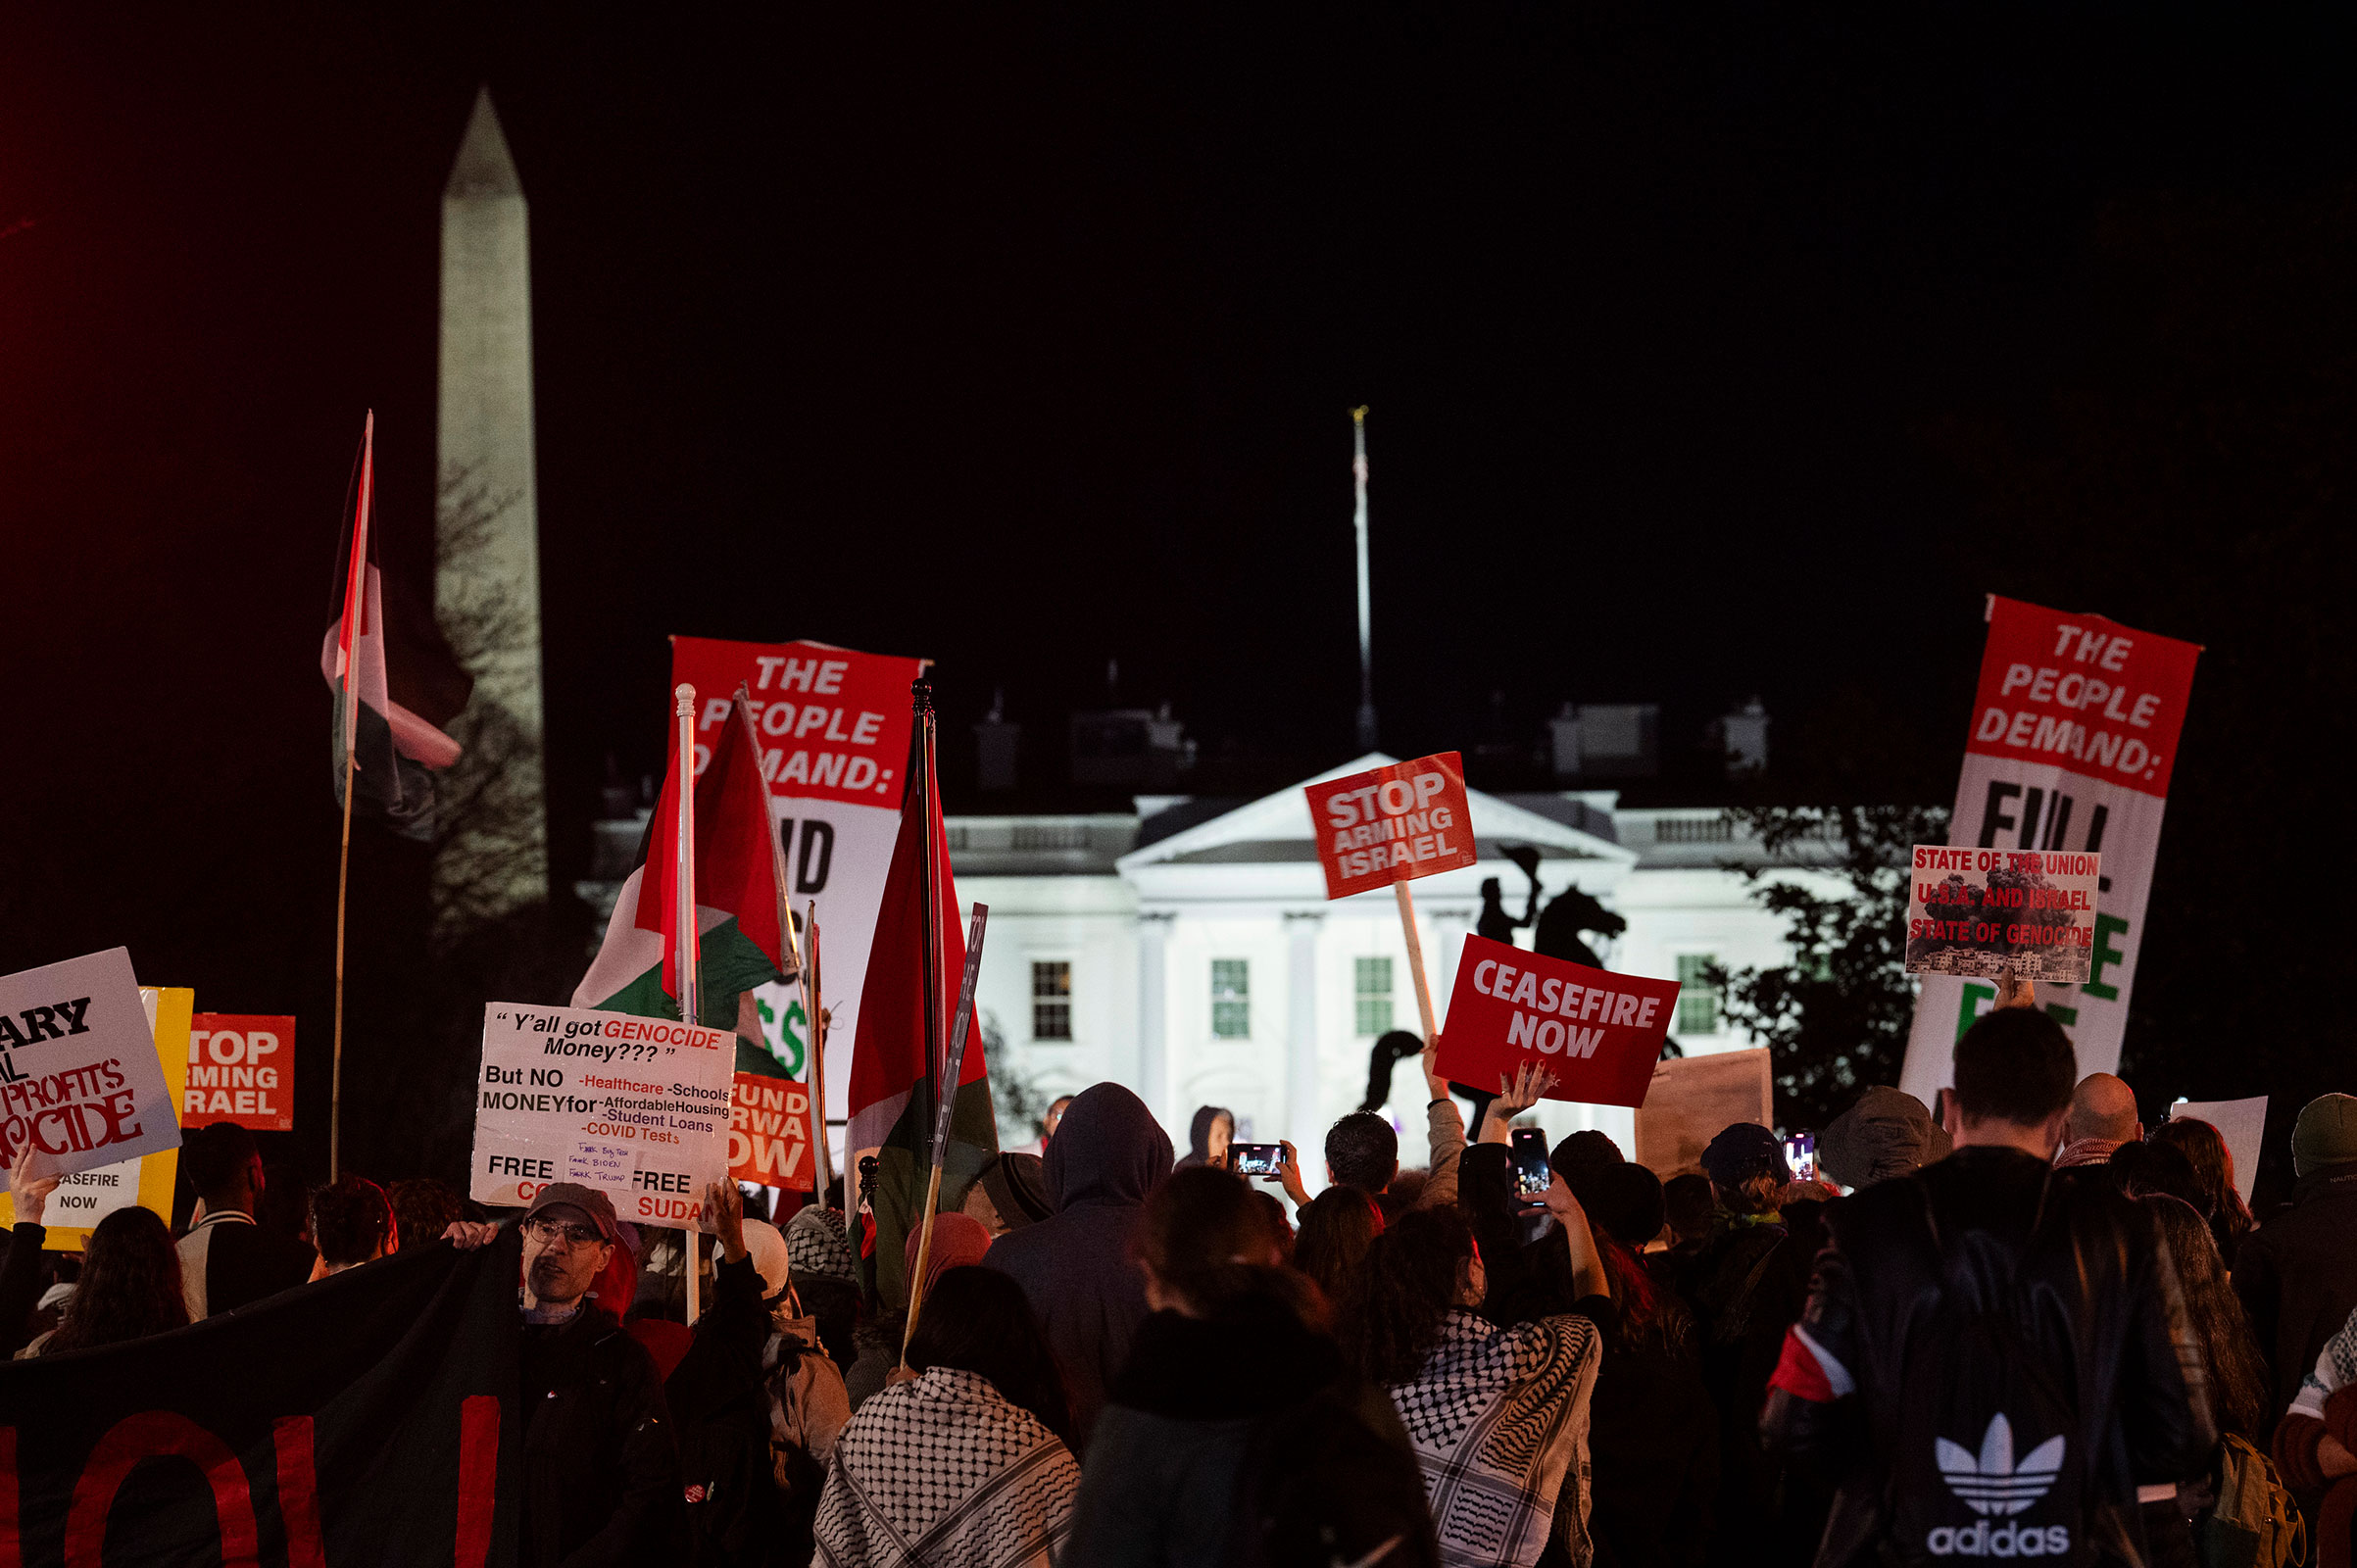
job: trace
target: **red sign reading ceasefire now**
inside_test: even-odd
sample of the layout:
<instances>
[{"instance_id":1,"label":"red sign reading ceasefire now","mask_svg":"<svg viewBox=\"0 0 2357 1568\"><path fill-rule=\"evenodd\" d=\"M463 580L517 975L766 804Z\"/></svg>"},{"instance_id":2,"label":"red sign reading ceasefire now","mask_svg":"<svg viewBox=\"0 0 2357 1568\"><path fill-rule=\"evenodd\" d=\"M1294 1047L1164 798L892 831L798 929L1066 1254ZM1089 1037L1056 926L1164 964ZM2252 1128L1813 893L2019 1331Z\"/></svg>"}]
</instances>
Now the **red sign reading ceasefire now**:
<instances>
[{"instance_id":1,"label":"red sign reading ceasefire now","mask_svg":"<svg viewBox=\"0 0 2357 1568\"><path fill-rule=\"evenodd\" d=\"M1677 982L1622 975L1553 958L1480 937L1467 937L1437 1054L1439 1070L1445 1077L1484 1090L1527 1061L1547 1067L1557 1079L1547 1098L1589 1103L1642 1106L1670 1023L1680 987Z\"/></svg>"},{"instance_id":2,"label":"red sign reading ceasefire now","mask_svg":"<svg viewBox=\"0 0 2357 1568\"><path fill-rule=\"evenodd\" d=\"M1305 787L1329 901L1477 863L1459 754L1448 753L1394 764Z\"/></svg>"}]
</instances>

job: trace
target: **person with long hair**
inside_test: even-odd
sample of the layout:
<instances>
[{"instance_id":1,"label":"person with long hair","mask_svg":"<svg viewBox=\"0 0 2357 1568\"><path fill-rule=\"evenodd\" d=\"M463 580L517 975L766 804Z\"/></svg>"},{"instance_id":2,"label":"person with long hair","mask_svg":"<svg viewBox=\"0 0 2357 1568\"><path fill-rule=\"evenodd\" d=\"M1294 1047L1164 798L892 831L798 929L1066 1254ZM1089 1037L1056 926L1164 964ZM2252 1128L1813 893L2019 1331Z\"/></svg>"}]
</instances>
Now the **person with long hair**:
<instances>
[{"instance_id":1,"label":"person with long hair","mask_svg":"<svg viewBox=\"0 0 2357 1568\"><path fill-rule=\"evenodd\" d=\"M1124 1565L1381 1561L1387 1568L1415 1568L1440 1562L1409 1445L1387 1399L1353 1377L1325 1327L1325 1302L1307 1278L1279 1263L1279 1245L1246 1182L1222 1169L1200 1167L1178 1171L1149 1198L1138 1233L1140 1262L1151 1308L1092 1437L1066 1563Z\"/></svg>"},{"instance_id":2,"label":"person with long hair","mask_svg":"<svg viewBox=\"0 0 2357 1568\"><path fill-rule=\"evenodd\" d=\"M1354 1309L1363 1279L1366 1252L1385 1225L1374 1200L1355 1189L1338 1185L1324 1190L1301 1211L1292 1258L1293 1265L1320 1289L1335 1322L1347 1321Z\"/></svg>"},{"instance_id":3,"label":"person with long hair","mask_svg":"<svg viewBox=\"0 0 2357 1568\"><path fill-rule=\"evenodd\" d=\"M2232 1152L2216 1125L2198 1118L2174 1117L2151 1133L2149 1142L2174 1147L2188 1158L2206 1200L2196 1206L2204 1210L2220 1255L2231 1265L2241 1240L2252 1230L2255 1221L2239 1191Z\"/></svg>"},{"instance_id":4,"label":"person with long hair","mask_svg":"<svg viewBox=\"0 0 2357 1568\"><path fill-rule=\"evenodd\" d=\"M2206 1378L2210 1408L2221 1441L2231 1434L2264 1454L2274 1423L2268 1404L2267 1372L2203 1213L2182 1198L2159 1192L2138 1193L2133 1185L2128 1190L2155 1219L2179 1281L2185 1322L2199 1348ZM2156 1561L2190 1560L2205 1518L2215 1510L2232 1454L2223 1442L2200 1478L2179 1483L2175 1496L2143 1501L2141 1510Z\"/></svg>"},{"instance_id":5,"label":"person with long hair","mask_svg":"<svg viewBox=\"0 0 2357 1568\"><path fill-rule=\"evenodd\" d=\"M1350 1337L1362 1375L1388 1392L1415 1448L1443 1553L1451 1562L1530 1566L1553 1544L1582 1568L1593 1559L1585 1486L1591 1403L1601 1354L1601 1338L1591 1315L1555 1315L1504 1329L1477 1314L1489 1292L1488 1268L1469 1220L1453 1207L1402 1215L1369 1250L1366 1294ZM1559 1230L1552 1242L1568 1250L1572 1291L1582 1299L1604 1298L1609 1288L1585 1213L1567 1186L1557 1180L1546 1198Z\"/></svg>"},{"instance_id":6,"label":"person with long hair","mask_svg":"<svg viewBox=\"0 0 2357 1568\"><path fill-rule=\"evenodd\" d=\"M815 1524L816 1563L824 1568L1050 1568L1069 1533L1081 1475L1069 1449L1070 1412L1056 1362L1017 1282L986 1268L961 1265L945 1270L924 1295L906 1359L915 1377L894 1383L866 1399L834 1445Z\"/></svg>"},{"instance_id":7,"label":"person with long hair","mask_svg":"<svg viewBox=\"0 0 2357 1568\"><path fill-rule=\"evenodd\" d=\"M187 1326L189 1319L181 1285L179 1256L166 1223L151 1210L134 1205L106 1216L91 1233L77 1288L58 1328L30 1345L24 1354L48 1354L119 1344Z\"/></svg>"}]
</instances>

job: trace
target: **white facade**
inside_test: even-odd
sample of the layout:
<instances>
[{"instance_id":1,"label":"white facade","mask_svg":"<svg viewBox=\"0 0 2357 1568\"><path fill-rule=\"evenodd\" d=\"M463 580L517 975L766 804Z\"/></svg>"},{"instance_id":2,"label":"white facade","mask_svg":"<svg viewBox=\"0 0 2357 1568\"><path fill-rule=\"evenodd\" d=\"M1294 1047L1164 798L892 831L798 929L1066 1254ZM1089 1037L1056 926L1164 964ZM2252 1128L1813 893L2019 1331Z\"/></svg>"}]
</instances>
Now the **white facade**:
<instances>
[{"instance_id":1,"label":"white facade","mask_svg":"<svg viewBox=\"0 0 2357 1568\"><path fill-rule=\"evenodd\" d=\"M1240 1139L1294 1141L1313 1191L1321 1183L1323 1131L1365 1096L1371 1042L1390 1027L1422 1032L1396 903L1390 891L1327 903L1302 789L1296 787L1215 813L1186 797L1140 797L1135 814L961 816L947 821L959 900L991 906L976 1006L1015 1071L1051 1095L1110 1079L1138 1091L1183 1150L1194 1107L1218 1103L1237 1113ZM1736 865L1764 858L1715 808L1619 810L1613 791L1498 797L1473 791L1469 802L1480 865L1410 883L1437 1013L1443 1020L1460 948L1480 912L1482 880L1498 877L1508 912L1520 915L1529 885L1505 850L1536 847L1547 897L1575 884L1629 921L1617 942L1594 944L1615 971L1680 979L1680 957L1744 967L1786 962L1782 923L1759 907ZM1403 1167L1425 1162L1425 1091L1412 1058L1396 1067L1388 1112L1399 1128ZM1745 1046L1697 987L1683 1013L1672 1035L1691 1055ZM1545 1102L1537 1117L1553 1138L1588 1126L1633 1148L1632 1111ZM1370 754L1320 777L1342 776L1393 760ZM1031 1130L1005 1128L1003 1142L1022 1142Z\"/></svg>"}]
</instances>

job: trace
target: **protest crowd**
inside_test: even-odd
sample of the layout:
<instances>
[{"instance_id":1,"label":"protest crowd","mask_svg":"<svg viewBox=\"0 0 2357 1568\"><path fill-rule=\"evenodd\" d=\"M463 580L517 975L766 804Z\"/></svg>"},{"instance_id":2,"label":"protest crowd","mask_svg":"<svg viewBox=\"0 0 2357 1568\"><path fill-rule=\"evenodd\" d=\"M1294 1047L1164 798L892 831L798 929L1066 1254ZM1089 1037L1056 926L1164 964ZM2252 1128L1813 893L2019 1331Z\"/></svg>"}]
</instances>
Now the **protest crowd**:
<instances>
[{"instance_id":1,"label":"protest crowd","mask_svg":"<svg viewBox=\"0 0 2357 1568\"><path fill-rule=\"evenodd\" d=\"M1037 1153L1001 1152L904 1263L920 1310L877 1296L872 1215L841 1187L776 1227L717 1182L702 1313L684 1321L679 1233L634 1229L597 1188L552 1182L519 1217L486 1219L439 1182L341 1180L307 1192L230 1123L190 1130L182 1156L197 1204L181 1236L138 1205L108 1215L79 1255L43 1251L46 1180L18 1157L16 1225L0 1274L0 1337L18 1357L42 1358L152 1337L420 1247L517 1244L522 1476L517 1560L527 1565L1565 1564L1650 1568L1888 1561L2038 1555L2159 1567L2350 1563L2357 1479L2357 1097L2328 1094L2297 1116L2292 1202L2254 1224L2218 1131L2193 1119L2145 1130L2127 1083L2079 1073L2069 1039L2021 988L1963 1035L1940 1107L1876 1087L1821 1135L1819 1178L1797 1181L1774 1133L1744 1121L1710 1140L1698 1174L1664 1182L1593 1131L1553 1148L1543 1197L1517 1186L1508 1130L1551 1085L1539 1067L1498 1086L1470 1129L1427 1051L1431 1166L1402 1172L1393 1124L1367 1111L1333 1124L1314 1199L1291 1144L1273 1180L1231 1173L1232 1114L1204 1106L1183 1156L1135 1094L1107 1082L1055 1103Z\"/></svg>"}]
</instances>

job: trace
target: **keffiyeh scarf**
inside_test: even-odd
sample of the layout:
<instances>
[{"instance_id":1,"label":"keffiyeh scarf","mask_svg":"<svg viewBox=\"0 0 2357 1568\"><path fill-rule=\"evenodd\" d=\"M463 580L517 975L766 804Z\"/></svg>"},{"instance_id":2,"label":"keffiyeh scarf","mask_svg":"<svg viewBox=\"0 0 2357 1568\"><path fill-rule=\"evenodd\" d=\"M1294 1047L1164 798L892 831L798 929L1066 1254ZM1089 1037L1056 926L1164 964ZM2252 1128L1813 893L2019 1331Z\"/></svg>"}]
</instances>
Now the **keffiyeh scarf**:
<instances>
[{"instance_id":1,"label":"keffiyeh scarf","mask_svg":"<svg viewBox=\"0 0 2357 1568\"><path fill-rule=\"evenodd\" d=\"M1045 1568L1069 1532L1080 1472L1064 1444L1028 1412L1006 1400L986 1378L974 1373L936 1366L912 1381L888 1387L866 1399L836 1443L815 1522L816 1563L833 1568Z\"/></svg>"},{"instance_id":2,"label":"keffiyeh scarf","mask_svg":"<svg viewBox=\"0 0 2357 1568\"><path fill-rule=\"evenodd\" d=\"M1468 1312L1454 1311L1444 1322L1442 1336L1414 1380L1387 1387L1419 1458L1445 1565L1534 1564L1547 1543L1567 1473L1576 1475L1577 1516L1562 1521L1561 1535L1575 1564L1590 1563L1588 1422L1601 1348L1595 1328L1585 1316L1558 1316L1501 1331Z\"/></svg>"},{"instance_id":3,"label":"keffiyeh scarf","mask_svg":"<svg viewBox=\"0 0 2357 1568\"><path fill-rule=\"evenodd\" d=\"M2322 1420L2326 1419L2326 1405L2331 1396L2339 1390L2357 1383L2357 1313L2352 1313L2350 1319L2326 1343L2315 1365L2305 1377L2287 1412Z\"/></svg>"}]
</instances>

